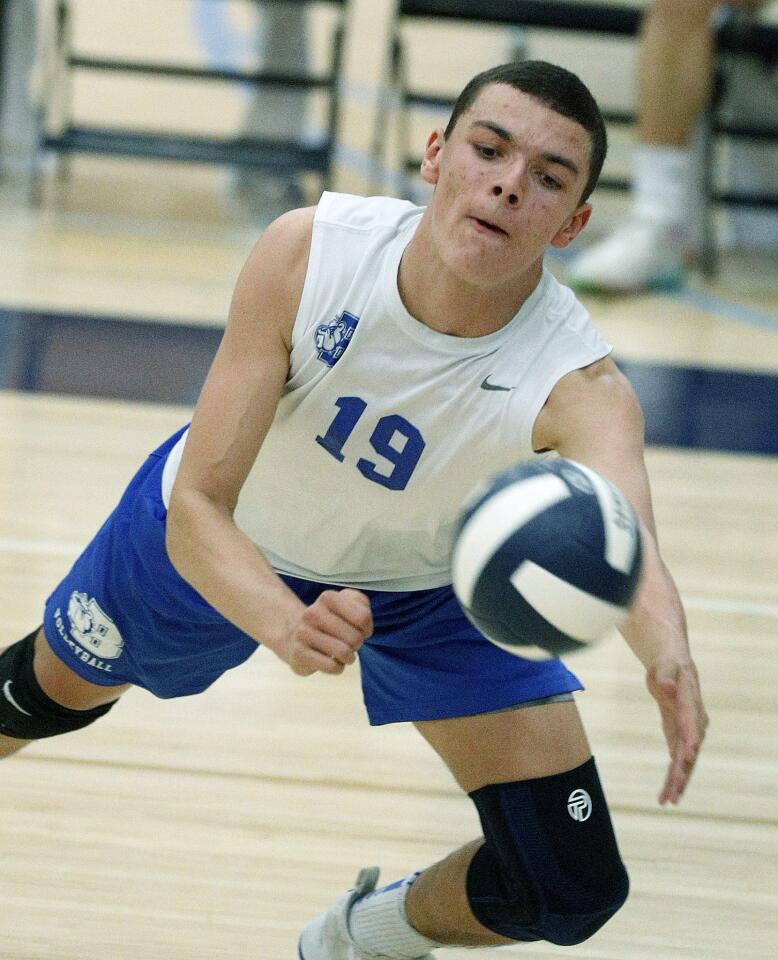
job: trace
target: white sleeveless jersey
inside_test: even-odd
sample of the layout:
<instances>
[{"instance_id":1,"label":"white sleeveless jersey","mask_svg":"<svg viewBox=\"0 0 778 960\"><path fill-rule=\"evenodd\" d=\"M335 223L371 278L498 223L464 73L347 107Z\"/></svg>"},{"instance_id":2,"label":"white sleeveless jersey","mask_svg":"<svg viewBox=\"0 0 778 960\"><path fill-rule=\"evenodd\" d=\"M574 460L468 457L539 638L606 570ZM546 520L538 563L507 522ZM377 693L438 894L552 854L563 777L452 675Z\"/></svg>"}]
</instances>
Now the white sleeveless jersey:
<instances>
[{"instance_id":1,"label":"white sleeveless jersey","mask_svg":"<svg viewBox=\"0 0 778 960\"><path fill-rule=\"evenodd\" d=\"M324 193L315 216L308 269L293 333L289 376L275 418L240 495L234 519L279 572L318 581L383 590L425 589L449 583L452 533L464 498L486 477L520 461L536 458L531 443L533 424L555 383L564 375L605 356L610 350L593 326L585 309L548 271L514 318L497 332L474 339L438 333L413 318L404 307L397 286L398 266L424 211L405 201ZM163 498L168 502L184 439L170 454L163 480Z\"/></svg>"}]
</instances>

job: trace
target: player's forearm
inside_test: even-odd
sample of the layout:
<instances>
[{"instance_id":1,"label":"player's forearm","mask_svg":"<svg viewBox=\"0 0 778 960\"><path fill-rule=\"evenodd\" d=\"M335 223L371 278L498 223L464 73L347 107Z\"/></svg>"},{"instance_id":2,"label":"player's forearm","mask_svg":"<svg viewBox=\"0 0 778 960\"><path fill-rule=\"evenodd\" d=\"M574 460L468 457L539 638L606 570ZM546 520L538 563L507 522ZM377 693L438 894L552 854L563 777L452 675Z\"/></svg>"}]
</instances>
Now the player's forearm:
<instances>
[{"instance_id":1,"label":"player's forearm","mask_svg":"<svg viewBox=\"0 0 778 960\"><path fill-rule=\"evenodd\" d=\"M647 669L651 669L657 662L658 658L668 653L671 648L675 652L688 651L687 627L681 599L673 579L660 557L653 539L644 531L643 541L644 557L644 572L642 581L628 620L621 626L621 632L635 654Z\"/></svg>"},{"instance_id":2,"label":"player's forearm","mask_svg":"<svg viewBox=\"0 0 778 960\"><path fill-rule=\"evenodd\" d=\"M177 571L216 609L248 635L282 656L284 642L305 607L275 573L250 539L237 528L229 511L198 491L174 491L168 515L166 543L169 557Z\"/></svg>"}]
</instances>

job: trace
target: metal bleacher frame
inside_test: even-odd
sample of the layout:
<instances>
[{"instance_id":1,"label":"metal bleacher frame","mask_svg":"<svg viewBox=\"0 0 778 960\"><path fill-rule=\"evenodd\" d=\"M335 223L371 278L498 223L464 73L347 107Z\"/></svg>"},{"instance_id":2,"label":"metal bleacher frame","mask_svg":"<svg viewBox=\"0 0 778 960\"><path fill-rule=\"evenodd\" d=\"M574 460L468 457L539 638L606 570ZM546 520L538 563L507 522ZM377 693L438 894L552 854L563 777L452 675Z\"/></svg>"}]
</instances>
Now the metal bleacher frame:
<instances>
[{"instance_id":1,"label":"metal bleacher frame","mask_svg":"<svg viewBox=\"0 0 778 960\"><path fill-rule=\"evenodd\" d=\"M307 72L253 71L187 66L159 62L126 60L81 56L72 49L72 14L69 0L58 0L56 7L55 42L58 68L53 74L64 72L64 89L61 93L60 117L54 130L50 114L55 110L56 81L53 77L46 94L45 118L41 135L40 150L56 153L60 161L66 161L73 153L84 153L250 167L268 171L282 169L286 172L310 172L321 176L324 190L330 186L339 117L339 88L348 0L269 0L304 5L320 3L339 8L333 33L329 71L322 76ZM314 144L298 140L273 139L254 136L216 137L113 127L80 126L73 123L70 87L74 69L143 75L159 78L182 78L288 89L325 90L329 95L326 138ZM61 171L67 163L60 163Z\"/></svg>"},{"instance_id":2,"label":"metal bleacher frame","mask_svg":"<svg viewBox=\"0 0 778 960\"><path fill-rule=\"evenodd\" d=\"M409 88L403 44L400 29L404 21L411 19L470 22L629 37L637 36L643 13L643 7L561 0L483 0L398 0L394 20L388 82L397 111L401 171L405 178L418 170L420 159L409 152L408 138L409 112L414 108L452 107L453 99ZM778 59L778 27L760 23L748 16L734 15L723 20L716 33L717 63L717 95L702 119L703 190L706 200L702 223L701 268L707 277L714 275L717 268L717 253L712 209L718 204L737 206L778 208L778 194L720 191L715 186L715 142L717 137L726 136L760 142L778 141L778 127L762 127L727 121L719 115L722 72L725 54L751 53L773 63ZM388 119L386 107L377 121L374 151L377 157L383 149ZM607 124L630 124L635 121L632 113L603 110ZM629 190L630 180L602 177L597 189Z\"/></svg>"},{"instance_id":3,"label":"metal bleacher frame","mask_svg":"<svg viewBox=\"0 0 778 960\"><path fill-rule=\"evenodd\" d=\"M8 11L8 5L6 0L0 0L0 82L2 81L4 68L5 58L6 19Z\"/></svg>"}]
</instances>

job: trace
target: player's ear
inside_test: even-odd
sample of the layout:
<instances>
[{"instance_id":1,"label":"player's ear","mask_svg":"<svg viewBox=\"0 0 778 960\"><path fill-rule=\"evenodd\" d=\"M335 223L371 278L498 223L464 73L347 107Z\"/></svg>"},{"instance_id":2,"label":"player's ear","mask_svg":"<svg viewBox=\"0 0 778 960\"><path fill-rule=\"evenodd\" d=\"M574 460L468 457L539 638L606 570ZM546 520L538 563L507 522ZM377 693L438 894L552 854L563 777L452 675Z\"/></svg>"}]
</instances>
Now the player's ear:
<instances>
[{"instance_id":1,"label":"player's ear","mask_svg":"<svg viewBox=\"0 0 778 960\"><path fill-rule=\"evenodd\" d=\"M432 132L428 138L420 170L422 178L429 184L436 184L439 176L439 168L440 154L445 142L444 133L444 129L441 127Z\"/></svg>"},{"instance_id":2,"label":"player's ear","mask_svg":"<svg viewBox=\"0 0 778 960\"><path fill-rule=\"evenodd\" d=\"M551 245L557 248L563 248L569 245L586 225L590 218L592 211L591 204L584 203L579 205L565 224L557 233L551 241Z\"/></svg>"}]
</instances>

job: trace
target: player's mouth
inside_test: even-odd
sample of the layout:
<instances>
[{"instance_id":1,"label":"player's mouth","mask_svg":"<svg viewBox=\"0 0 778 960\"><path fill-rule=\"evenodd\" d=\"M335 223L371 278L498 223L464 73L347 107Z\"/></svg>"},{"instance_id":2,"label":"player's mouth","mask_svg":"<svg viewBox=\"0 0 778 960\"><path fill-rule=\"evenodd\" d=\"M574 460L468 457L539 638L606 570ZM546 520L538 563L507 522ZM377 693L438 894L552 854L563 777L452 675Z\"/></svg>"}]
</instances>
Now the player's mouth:
<instances>
[{"instance_id":1,"label":"player's mouth","mask_svg":"<svg viewBox=\"0 0 778 960\"><path fill-rule=\"evenodd\" d=\"M509 237L509 233L497 225L485 219L473 216L469 216L468 219L478 232L493 234L499 236Z\"/></svg>"}]
</instances>

